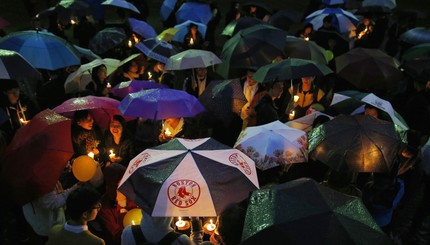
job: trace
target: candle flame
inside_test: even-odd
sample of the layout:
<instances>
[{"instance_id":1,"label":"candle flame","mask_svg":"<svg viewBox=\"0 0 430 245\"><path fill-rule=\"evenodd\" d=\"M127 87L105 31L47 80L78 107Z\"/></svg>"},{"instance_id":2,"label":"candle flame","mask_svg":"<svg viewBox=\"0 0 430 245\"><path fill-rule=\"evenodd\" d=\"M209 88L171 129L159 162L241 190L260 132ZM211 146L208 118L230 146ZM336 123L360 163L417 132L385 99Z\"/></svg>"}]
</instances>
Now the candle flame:
<instances>
[{"instance_id":1,"label":"candle flame","mask_svg":"<svg viewBox=\"0 0 430 245\"><path fill-rule=\"evenodd\" d=\"M194 43L194 41L192 37L190 40L190 45L193 45Z\"/></svg>"}]
</instances>

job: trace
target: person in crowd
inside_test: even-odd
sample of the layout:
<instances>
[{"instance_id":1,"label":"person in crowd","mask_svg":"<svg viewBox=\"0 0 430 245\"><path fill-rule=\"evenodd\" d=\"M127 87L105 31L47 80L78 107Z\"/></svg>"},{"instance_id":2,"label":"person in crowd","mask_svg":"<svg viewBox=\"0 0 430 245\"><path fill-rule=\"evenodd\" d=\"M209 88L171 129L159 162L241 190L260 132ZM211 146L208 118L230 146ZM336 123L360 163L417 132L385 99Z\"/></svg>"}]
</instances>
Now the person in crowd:
<instances>
[{"instance_id":1,"label":"person in crowd","mask_svg":"<svg viewBox=\"0 0 430 245\"><path fill-rule=\"evenodd\" d=\"M106 79L107 77L107 67L104 65L99 65L101 66L94 67L92 70L91 74L92 80L87 84L86 89L90 91L93 95L97 96L101 96L105 97L109 96L109 93L111 88Z\"/></svg>"},{"instance_id":2,"label":"person in crowd","mask_svg":"<svg viewBox=\"0 0 430 245\"><path fill-rule=\"evenodd\" d=\"M56 245L60 244L65 245L88 244L101 245L105 244L104 240L91 233L88 229L88 222L94 220L101 208L100 200L101 196L97 191L88 187L80 187L69 194L66 202L68 214L70 218L65 224L60 224L53 226L49 233L47 245Z\"/></svg>"},{"instance_id":3,"label":"person in crowd","mask_svg":"<svg viewBox=\"0 0 430 245\"><path fill-rule=\"evenodd\" d=\"M124 217L128 211L134 208L137 208L136 204L128 200L122 193L117 190L119 183L127 168L120 164L113 164L105 168L104 175L106 188L106 192L103 196L101 200L102 205L97 217L108 236L103 239L109 244L121 244L121 236L124 228L123 225L123 221Z\"/></svg>"},{"instance_id":4,"label":"person in crowd","mask_svg":"<svg viewBox=\"0 0 430 245\"><path fill-rule=\"evenodd\" d=\"M122 74L122 78L123 80L118 82L134 80L139 78L139 64L134 60L132 60L123 65L124 72Z\"/></svg>"},{"instance_id":5,"label":"person in crowd","mask_svg":"<svg viewBox=\"0 0 430 245\"><path fill-rule=\"evenodd\" d=\"M332 25L333 20L333 16L331 15L327 15L327 16L323 18L323 25L317 30L330 31L338 32L338 30L334 27Z\"/></svg>"},{"instance_id":6,"label":"person in crowd","mask_svg":"<svg viewBox=\"0 0 430 245\"><path fill-rule=\"evenodd\" d=\"M216 79L214 74L208 72L208 69L205 67L200 67L202 68L198 68L193 71L191 76L185 78L183 85L183 90L190 94L195 96L197 99L209 85L211 81Z\"/></svg>"},{"instance_id":7,"label":"person in crowd","mask_svg":"<svg viewBox=\"0 0 430 245\"><path fill-rule=\"evenodd\" d=\"M192 122L190 120L182 118L166 118L168 119L162 121L161 125L161 129L158 138L159 142L162 143L166 142L174 138L195 138L196 133L194 133L194 130L198 130L193 127L193 126Z\"/></svg>"},{"instance_id":8,"label":"person in crowd","mask_svg":"<svg viewBox=\"0 0 430 245\"><path fill-rule=\"evenodd\" d=\"M277 107L275 105L273 101L281 96L284 88L284 81L274 81L276 82L267 83L267 93L263 96L255 107L256 117L256 126L261 125L269 123L280 119L277 111Z\"/></svg>"},{"instance_id":9,"label":"person in crowd","mask_svg":"<svg viewBox=\"0 0 430 245\"><path fill-rule=\"evenodd\" d=\"M255 95L259 92L264 90L264 88L260 85L253 78L255 71L254 69L248 69L245 77L241 78L241 84L243 88L243 92L247 101L247 103L243 106L241 110L240 117L243 121L242 125L242 129L247 127L248 125L248 121L250 116L254 116L254 112L252 107L251 109L251 104L253 100Z\"/></svg>"},{"instance_id":10,"label":"person in crowd","mask_svg":"<svg viewBox=\"0 0 430 245\"><path fill-rule=\"evenodd\" d=\"M191 49L203 49L204 41L204 39L202 35L198 29L198 27L196 24L192 23L190 23L189 27L189 31L184 37L183 44L183 48L184 50Z\"/></svg>"},{"instance_id":11,"label":"person in crowd","mask_svg":"<svg viewBox=\"0 0 430 245\"><path fill-rule=\"evenodd\" d=\"M312 39L312 35L314 30L313 29L313 24L311 23L309 23L305 25L303 29L296 34L296 36L301 38L307 41L310 41L308 40Z\"/></svg>"},{"instance_id":12,"label":"person in crowd","mask_svg":"<svg viewBox=\"0 0 430 245\"><path fill-rule=\"evenodd\" d=\"M134 141L132 136L130 132L128 131L126 121L123 116L119 115L114 115L111 120L108 131L106 130L104 138L105 145L109 155L109 163L117 163L127 167L130 160L138 154L135 151Z\"/></svg>"},{"instance_id":13,"label":"person in crowd","mask_svg":"<svg viewBox=\"0 0 430 245\"><path fill-rule=\"evenodd\" d=\"M356 27L355 46L358 47L367 47L366 41L369 39L372 34L373 31L374 23L370 18L371 17L365 17L362 22L363 23L358 24L357 29Z\"/></svg>"},{"instance_id":14,"label":"person in crowd","mask_svg":"<svg viewBox=\"0 0 430 245\"><path fill-rule=\"evenodd\" d=\"M244 14L241 10L240 2L238 1L233 0L231 3L230 8L226 14L225 19L225 25L228 25L231 21L239 19L242 16L244 16Z\"/></svg>"},{"instance_id":15,"label":"person in crowd","mask_svg":"<svg viewBox=\"0 0 430 245\"><path fill-rule=\"evenodd\" d=\"M294 86L289 88L289 93L291 94L291 98L294 98L295 95L299 96L297 102L295 102L294 106L288 106L287 109L288 111L284 112L287 114L291 113L291 110L294 110L294 118L298 118L304 116L311 105L315 103L319 103L324 106L326 104L324 100L325 93L315 85L314 81L316 76L301 77L301 83L298 84L298 86Z\"/></svg>"},{"instance_id":16,"label":"person in crowd","mask_svg":"<svg viewBox=\"0 0 430 245\"><path fill-rule=\"evenodd\" d=\"M221 242L217 244L231 245L240 244L242 237L243 228L245 220L246 212L246 206L242 203L234 204L227 208L219 215L217 223L216 232L213 234L219 233L216 240L220 240Z\"/></svg>"},{"instance_id":17,"label":"person in crowd","mask_svg":"<svg viewBox=\"0 0 430 245\"><path fill-rule=\"evenodd\" d=\"M145 80L152 80L158 83L160 82L160 80L161 76L167 72L164 68L165 66L165 64L159 61L153 60L149 63L151 63L146 72L140 76L140 79Z\"/></svg>"},{"instance_id":18,"label":"person in crowd","mask_svg":"<svg viewBox=\"0 0 430 245\"><path fill-rule=\"evenodd\" d=\"M376 107L373 106L369 104L366 104L365 107L364 115L368 115L375 118L380 119L381 119L381 115L382 111Z\"/></svg>"}]
</instances>

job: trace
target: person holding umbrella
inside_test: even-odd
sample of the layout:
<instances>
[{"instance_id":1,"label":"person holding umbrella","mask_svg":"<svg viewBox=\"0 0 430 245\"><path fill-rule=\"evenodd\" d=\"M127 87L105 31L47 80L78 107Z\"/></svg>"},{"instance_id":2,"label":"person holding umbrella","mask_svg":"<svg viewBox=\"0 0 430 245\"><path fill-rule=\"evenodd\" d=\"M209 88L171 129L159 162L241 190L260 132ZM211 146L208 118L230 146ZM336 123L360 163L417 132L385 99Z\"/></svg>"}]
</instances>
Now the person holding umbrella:
<instances>
[{"instance_id":1,"label":"person holding umbrella","mask_svg":"<svg viewBox=\"0 0 430 245\"><path fill-rule=\"evenodd\" d=\"M263 96L255 107L256 117L256 126L261 125L269 123L278 120L279 116L277 110L278 109L275 105L273 101L281 96L284 88L284 81L275 81L267 84L267 93Z\"/></svg>"},{"instance_id":2,"label":"person holding umbrella","mask_svg":"<svg viewBox=\"0 0 430 245\"><path fill-rule=\"evenodd\" d=\"M315 76L301 77L301 82L298 86L290 87L289 92L293 99L295 95L298 99L295 103L293 118L298 118L304 116L311 105L315 103L321 103L324 107L324 99L325 93L314 84ZM288 114L293 112L287 111Z\"/></svg>"}]
</instances>

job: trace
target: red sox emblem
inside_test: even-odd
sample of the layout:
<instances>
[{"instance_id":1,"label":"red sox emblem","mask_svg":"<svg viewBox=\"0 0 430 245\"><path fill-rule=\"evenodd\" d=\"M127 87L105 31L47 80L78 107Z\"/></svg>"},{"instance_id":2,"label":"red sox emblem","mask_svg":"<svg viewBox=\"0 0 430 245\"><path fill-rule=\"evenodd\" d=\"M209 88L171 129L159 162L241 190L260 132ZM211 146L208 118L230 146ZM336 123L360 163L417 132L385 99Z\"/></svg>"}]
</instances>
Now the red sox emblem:
<instances>
[{"instance_id":1,"label":"red sox emblem","mask_svg":"<svg viewBox=\"0 0 430 245\"><path fill-rule=\"evenodd\" d=\"M140 159L138 159L132 163L130 168L128 172L129 172L130 175L140 164L140 163L144 163L149 160L151 156L150 154L145 152L146 153L141 154L139 158Z\"/></svg>"},{"instance_id":2,"label":"red sox emblem","mask_svg":"<svg viewBox=\"0 0 430 245\"><path fill-rule=\"evenodd\" d=\"M251 175L252 172L250 167L249 165L243 157L237 153L233 153L233 154L229 156L229 161L234 165L238 166L243 169L243 170L247 175Z\"/></svg>"},{"instance_id":3,"label":"red sox emblem","mask_svg":"<svg viewBox=\"0 0 430 245\"><path fill-rule=\"evenodd\" d=\"M200 187L196 181L190 180L185 179L183 180L177 180L170 184L167 190L168 197L171 203L176 206L180 208L187 208L193 206L198 200L200 196Z\"/></svg>"}]
</instances>

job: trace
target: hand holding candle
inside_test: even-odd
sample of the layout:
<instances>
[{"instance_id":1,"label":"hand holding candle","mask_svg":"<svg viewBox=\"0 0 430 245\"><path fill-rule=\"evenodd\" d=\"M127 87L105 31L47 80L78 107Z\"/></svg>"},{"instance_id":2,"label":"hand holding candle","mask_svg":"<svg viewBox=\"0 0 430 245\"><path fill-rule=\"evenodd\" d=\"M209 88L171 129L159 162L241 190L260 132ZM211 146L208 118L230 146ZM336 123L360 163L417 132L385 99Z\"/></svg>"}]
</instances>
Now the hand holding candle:
<instances>
[{"instance_id":1,"label":"hand holding candle","mask_svg":"<svg viewBox=\"0 0 430 245\"><path fill-rule=\"evenodd\" d=\"M172 135L171 131L167 128L166 127L164 134L169 137Z\"/></svg>"},{"instance_id":2,"label":"hand holding candle","mask_svg":"<svg viewBox=\"0 0 430 245\"><path fill-rule=\"evenodd\" d=\"M152 75L151 72L148 72L148 79L151 80L152 79Z\"/></svg>"},{"instance_id":3,"label":"hand holding candle","mask_svg":"<svg viewBox=\"0 0 430 245\"><path fill-rule=\"evenodd\" d=\"M114 158L116 155L111 148L109 156L110 158Z\"/></svg>"},{"instance_id":4,"label":"hand holding candle","mask_svg":"<svg viewBox=\"0 0 430 245\"><path fill-rule=\"evenodd\" d=\"M207 228L208 231L214 231L216 227L215 223L214 225L212 219L210 219L210 223L208 224L206 228Z\"/></svg>"},{"instance_id":5,"label":"hand holding candle","mask_svg":"<svg viewBox=\"0 0 430 245\"><path fill-rule=\"evenodd\" d=\"M190 45L194 45L194 41L193 38L191 38L189 43Z\"/></svg>"},{"instance_id":6,"label":"hand holding candle","mask_svg":"<svg viewBox=\"0 0 430 245\"><path fill-rule=\"evenodd\" d=\"M295 112L293 109L289 114L289 120L293 120L295 116Z\"/></svg>"},{"instance_id":7,"label":"hand holding candle","mask_svg":"<svg viewBox=\"0 0 430 245\"><path fill-rule=\"evenodd\" d=\"M178 217L178 221L174 224L179 228L181 228L185 226L186 225L185 221L183 221L181 217Z\"/></svg>"},{"instance_id":8,"label":"hand holding candle","mask_svg":"<svg viewBox=\"0 0 430 245\"><path fill-rule=\"evenodd\" d=\"M298 95L294 95L293 99L295 104L296 103L297 103L300 97Z\"/></svg>"},{"instance_id":9,"label":"hand holding candle","mask_svg":"<svg viewBox=\"0 0 430 245\"><path fill-rule=\"evenodd\" d=\"M106 88L110 88L109 89L111 88L111 84L108 82L106 86Z\"/></svg>"}]
</instances>

